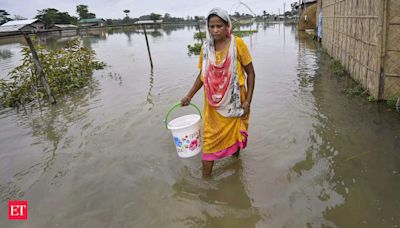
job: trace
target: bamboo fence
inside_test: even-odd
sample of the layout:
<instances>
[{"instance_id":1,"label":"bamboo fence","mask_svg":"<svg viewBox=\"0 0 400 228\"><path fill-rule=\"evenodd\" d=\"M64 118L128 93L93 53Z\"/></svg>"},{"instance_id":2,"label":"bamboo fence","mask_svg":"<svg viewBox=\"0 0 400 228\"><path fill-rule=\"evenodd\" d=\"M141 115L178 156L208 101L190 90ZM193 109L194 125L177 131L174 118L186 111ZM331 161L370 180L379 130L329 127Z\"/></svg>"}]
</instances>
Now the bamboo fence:
<instances>
[{"instance_id":1,"label":"bamboo fence","mask_svg":"<svg viewBox=\"0 0 400 228\"><path fill-rule=\"evenodd\" d=\"M400 0L318 0L317 18L321 9L323 13L323 24L322 28L323 34L322 43L330 55L340 61L352 78L359 82L363 87L367 89L372 96L379 99L386 99L400 92Z\"/></svg>"}]
</instances>

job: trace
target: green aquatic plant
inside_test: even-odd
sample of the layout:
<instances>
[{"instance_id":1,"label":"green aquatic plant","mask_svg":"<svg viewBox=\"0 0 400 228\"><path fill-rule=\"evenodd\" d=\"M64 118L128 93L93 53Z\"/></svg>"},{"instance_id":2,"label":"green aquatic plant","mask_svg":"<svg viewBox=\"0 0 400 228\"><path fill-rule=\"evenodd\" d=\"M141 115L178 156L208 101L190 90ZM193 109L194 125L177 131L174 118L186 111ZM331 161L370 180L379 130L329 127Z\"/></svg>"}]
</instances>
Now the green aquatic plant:
<instances>
[{"instance_id":1,"label":"green aquatic plant","mask_svg":"<svg viewBox=\"0 0 400 228\"><path fill-rule=\"evenodd\" d=\"M242 30L240 31L233 31L233 33L235 36L242 37L249 36L253 34L259 32L256 30Z\"/></svg>"},{"instance_id":2,"label":"green aquatic plant","mask_svg":"<svg viewBox=\"0 0 400 228\"><path fill-rule=\"evenodd\" d=\"M194 35L194 39L197 40L205 40L206 38L206 32L196 32Z\"/></svg>"},{"instance_id":3,"label":"green aquatic plant","mask_svg":"<svg viewBox=\"0 0 400 228\"><path fill-rule=\"evenodd\" d=\"M199 55L201 50L202 44L200 43L195 43L192 47L190 44L186 47L188 47L188 54L190 55L194 54L195 55Z\"/></svg>"},{"instance_id":4,"label":"green aquatic plant","mask_svg":"<svg viewBox=\"0 0 400 228\"><path fill-rule=\"evenodd\" d=\"M357 82L354 86L347 88L343 89L343 92L347 95L353 96L355 95L364 96L368 95L368 91L365 89L364 89L362 85L358 83Z\"/></svg>"},{"instance_id":5,"label":"green aquatic plant","mask_svg":"<svg viewBox=\"0 0 400 228\"><path fill-rule=\"evenodd\" d=\"M398 104L398 100L400 99L400 93L396 93L396 94L389 96L386 102L388 106L392 107L390 108L399 108L397 107L396 107L396 103L398 107L400 104Z\"/></svg>"},{"instance_id":6,"label":"green aquatic plant","mask_svg":"<svg viewBox=\"0 0 400 228\"><path fill-rule=\"evenodd\" d=\"M83 46L80 39L76 39L71 41L63 48L55 50L49 50L40 45L35 45L35 48L51 89L52 89L53 95L62 94L72 90L84 87L90 79L94 70L103 69L106 64L95 59L95 51ZM41 82L39 73L36 68L29 47L22 47L22 64L18 66L10 72L8 80L0 79L0 105L6 107L17 107L36 100L41 101L45 96L46 92Z\"/></svg>"},{"instance_id":7,"label":"green aquatic plant","mask_svg":"<svg viewBox=\"0 0 400 228\"><path fill-rule=\"evenodd\" d=\"M377 100L374 96L370 95L369 95L367 99L369 102L376 102Z\"/></svg>"},{"instance_id":8,"label":"green aquatic plant","mask_svg":"<svg viewBox=\"0 0 400 228\"><path fill-rule=\"evenodd\" d=\"M331 62L330 67L331 71L332 70L333 75L337 76L338 77L343 77L345 74L345 69L339 60L335 59Z\"/></svg>"}]
</instances>

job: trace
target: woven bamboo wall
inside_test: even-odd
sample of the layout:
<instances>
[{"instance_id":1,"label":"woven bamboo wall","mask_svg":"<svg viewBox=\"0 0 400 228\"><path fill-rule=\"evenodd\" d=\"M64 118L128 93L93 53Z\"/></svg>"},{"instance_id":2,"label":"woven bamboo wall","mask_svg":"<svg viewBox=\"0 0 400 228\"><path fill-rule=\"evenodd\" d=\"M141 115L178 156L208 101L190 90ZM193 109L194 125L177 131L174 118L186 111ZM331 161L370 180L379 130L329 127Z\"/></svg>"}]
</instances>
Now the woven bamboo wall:
<instances>
[{"instance_id":1,"label":"woven bamboo wall","mask_svg":"<svg viewBox=\"0 0 400 228\"><path fill-rule=\"evenodd\" d=\"M389 0L387 4L388 4L387 26L386 53L384 61L385 81L384 93L384 97L387 98L394 95L400 95L400 39L400 0Z\"/></svg>"},{"instance_id":2,"label":"woven bamboo wall","mask_svg":"<svg viewBox=\"0 0 400 228\"><path fill-rule=\"evenodd\" d=\"M379 92L379 79L380 71L378 46L379 32L377 28L378 26L379 11L382 0L318 0L322 1L323 21L323 45L331 56L340 60L345 68L354 79L363 85L363 87L368 89L371 95L378 98Z\"/></svg>"},{"instance_id":3,"label":"woven bamboo wall","mask_svg":"<svg viewBox=\"0 0 400 228\"><path fill-rule=\"evenodd\" d=\"M322 41L323 45L331 56L340 60L346 69L353 78L360 83L376 98L385 99L397 93L400 93L400 42L398 41L400 36L400 0L318 0L318 6L322 6L323 18L323 36Z\"/></svg>"}]
</instances>

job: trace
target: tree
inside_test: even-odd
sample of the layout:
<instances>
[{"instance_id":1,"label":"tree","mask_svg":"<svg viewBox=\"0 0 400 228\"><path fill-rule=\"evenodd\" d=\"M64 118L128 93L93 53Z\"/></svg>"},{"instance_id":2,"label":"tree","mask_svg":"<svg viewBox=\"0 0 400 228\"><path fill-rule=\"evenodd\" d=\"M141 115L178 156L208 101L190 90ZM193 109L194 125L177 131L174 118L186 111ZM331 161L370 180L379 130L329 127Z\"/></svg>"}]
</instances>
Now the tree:
<instances>
[{"instance_id":1,"label":"tree","mask_svg":"<svg viewBox=\"0 0 400 228\"><path fill-rule=\"evenodd\" d=\"M150 15L150 20L153 20L155 22L161 18L161 15L160 14L152 13Z\"/></svg>"},{"instance_id":2,"label":"tree","mask_svg":"<svg viewBox=\"0 0 400 228\"><path fill-rule=\"evenodd\" d=\"M69 15L68 12L60 12L56 9L52 8L46 8L48 9L38 10L38 14L34 17L41 20L45 22L46 27L48 28L55 24L76 24L77 22L77 18Z\"/></svg>"},{"instance_id":3,"label":"tree","mask_svg":"<svg viewBox=\"0 0 400 228\"><path fill-rule=\"evenodd\" d=\"M168 19L172 17L171 16L169 13L165 13L164 18L164 19Z\"/></svg>"},{"instance_id":4,"label":"tree","mask_svg":"<svg viewBox=\"0 0 400 228\"><path fill-rule=\"evenodd\" d=\"M38 10L38 14L34 17L41 20L45 22L46 27L48 28L56 23L56 22L58 15L59 11L57 9L51 8L46 8L48 9Z\"/></svg>"},{"instance_id":5,"label":"tree","mask_svg":"<svg viewBox=\"0 0 400 228\"><path fill-rule=\"evenodd\" d=\"M125 9L123 12L126 14L125 19L124 17L123 21L125 24L129 23L129 19L130 20L128 13L129 15L130 10Z\"/></svg>"},{"instance_id":6,"label":"tree","mask_svg":"<svg viewBox=\"0 0 400 228\"><path fill-rule=\"evenodd\" d=\"M8 17L10 14L4 10L0 10L0 25L5 23L11 20L12 19Z\"/></svg>"},{"instance_id":7,"label":"tree","mask_svg":"<svg viewBox=\"0 0 400 228\"><path fill-rule=\"evenodd\" d=\"M77 14L79 15L79 19L96 18L96 15L94 13L90 13L88 9L88 6L86 5L77 5L76 10Z\"/></svg>"},{"instance_id":8,"label":"tree","mask_svg":"<svg viewBox=\"0 0 400 228\"><path fill-rule=\"evenodd\" d=\"M14 15L13 21L14 20L25 20L28 19L19 15Z\"/></svg>"}]
</instances>

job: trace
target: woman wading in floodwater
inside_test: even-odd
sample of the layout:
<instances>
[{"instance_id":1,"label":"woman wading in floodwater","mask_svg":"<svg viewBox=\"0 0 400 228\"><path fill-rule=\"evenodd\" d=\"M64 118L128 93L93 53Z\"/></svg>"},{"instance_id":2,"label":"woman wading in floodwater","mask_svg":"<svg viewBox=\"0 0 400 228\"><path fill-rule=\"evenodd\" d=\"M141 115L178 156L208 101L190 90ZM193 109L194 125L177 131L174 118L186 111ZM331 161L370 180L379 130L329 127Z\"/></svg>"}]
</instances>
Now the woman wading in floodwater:
<instances>
[{"instance_id":1,"label":"woman wading in floodwater","mask_svg":"<svg viewBox=\"0 0 400 228\"><path fill-rule=\"evenodd\" d=\"M249 116L255 81L255 74L252 62L252 58L244 41L240 38L232 35L232 26L231 21L227 12L218 8L214 8L209 13L207 19L207 38L203 45L201 52L198 66L200 70L199 75L188 93L181 101L182 106L188 105L195 94L203 85L205 94L203 120L203 140L204 144L202 158L202 170L203 176L210 176L212 171L214 161L226 157L233 156L238 156L241 148L245 148L247 144Z\"/></svg>"}]
</instances>

